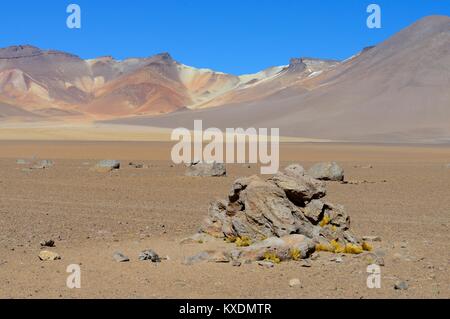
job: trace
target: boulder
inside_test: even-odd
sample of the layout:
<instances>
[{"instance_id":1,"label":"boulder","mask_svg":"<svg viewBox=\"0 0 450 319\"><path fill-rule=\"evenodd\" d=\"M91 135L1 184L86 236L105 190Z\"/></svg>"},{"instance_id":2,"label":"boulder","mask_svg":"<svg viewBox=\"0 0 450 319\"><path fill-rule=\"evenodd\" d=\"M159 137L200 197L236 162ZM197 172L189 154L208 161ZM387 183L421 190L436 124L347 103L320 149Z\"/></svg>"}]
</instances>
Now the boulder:
<instances>
[{"instance_id":1,"label":"boulder","mask_svg":"<svg viewBox=\"0 0 450 319\"><path fill-rule=\"evenodd\" d=\"M320 163L316 164L309 169L307 174L316 179L328 181L343 181L344 179L344 170L335 162L328 162L324 163Z\"/></svg>"},{"instance_id":2,"label":"boulder","mask_svg":"<svg viewBox=\"0 0 450 319\"><path fill-rule=\"evenodd\" d=\"M210 163L196 162L198 163L191 163L188 167L185 174L186 176L197 177L219 177L226 176L226 169L225 164L216 162Z\"/></svg>"}]
</instances>

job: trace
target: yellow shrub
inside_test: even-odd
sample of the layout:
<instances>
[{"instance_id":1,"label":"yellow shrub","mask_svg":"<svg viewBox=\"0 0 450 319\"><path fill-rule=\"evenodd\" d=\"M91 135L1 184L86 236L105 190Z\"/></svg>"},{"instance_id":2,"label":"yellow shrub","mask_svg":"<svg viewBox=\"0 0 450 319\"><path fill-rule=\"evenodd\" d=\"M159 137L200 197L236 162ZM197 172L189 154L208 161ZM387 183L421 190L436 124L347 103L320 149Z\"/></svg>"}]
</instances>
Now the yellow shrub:
<instances>
[{"instance_id":1,"label":"yellow shrub","mask_svg":"<svg viewBox=\"0 0 450 319\"><path fill-rule=\"evenodd\" d=\"M330 252L334 252L335 248L332 245L328 244L323 244L319 243L321 244L316 244L315 250L319 252L319 251Z\"/></svg>"},{"instance_id":2,"label":"yellow shrub","mask_svg":"<svg viewBox=\"0 0 450 319\"><path fill-rule=\"evenodd\" d=\"M333 253L344 253L346 247L340 244L335 240L334 240L330 242L331 245L334 249Z\"/></svg>"},{"instance_id":3,"label":"yellow shrub","mask_svg":"<svg viewBox=\"0 0 450 319\"><path fill-rule=\"evenodd\" d=\"M353 244L347 244L345 248L345 253L350 254L359 254L363 253L363 248L361 246Z\"/></svg>"},{"instance_id":4,"label":"yellow shrub","mask_svg":"<svg viewBox=\"0 0 450 319\"><path fill-rule=\"evenodd\" d=\"M373 249L372 245L368 244L370 243L364 242L363 242L362 246L363 250L368 251L372 251Z\"/></svg>"},{"instance_id":5,"label":"yellow shrub","mask_svg":"<svg viewBox=\"0 0 450 319\"><path fill-rule=\"evenodd\" d=\"M275 253L271 252L265 252L264 255L264 260L267 261L277 264L278 264L282 261L280 259Z\"/></svg>"},{"instance_id":6,"label":"yellow shrub","mask_svg":"<svg viewBox=\"0 0 450 319\"><path fill-rule=\"evenodd\" d=\"M249 237L243 236L244 237L240 237L236 238L235 243L237 247L246 247L251 245L252 243L251 239Z\"/></svg>"},{"instance_id":7,"label":"yellow shrub","mask_svg":"<svg viewBox=\"0 0 450 319\"><path fill-rule=\"evenodd\" d=\"M325 214L322 220L319 225L322 227L324 227L330 223L330 221L331 221L329 216Z\"/></svg>"},{"instance_id":8,"label":"yellow shrub","mask_svg":"<svg viewBox=\"0 0 450 319\"><path fill-rule=\"evenodd\" d=\"M301 259L302 255L300 250L296 248L290 250L290 256L292 260L297 261Z\"/></svg>"}]
</instances>

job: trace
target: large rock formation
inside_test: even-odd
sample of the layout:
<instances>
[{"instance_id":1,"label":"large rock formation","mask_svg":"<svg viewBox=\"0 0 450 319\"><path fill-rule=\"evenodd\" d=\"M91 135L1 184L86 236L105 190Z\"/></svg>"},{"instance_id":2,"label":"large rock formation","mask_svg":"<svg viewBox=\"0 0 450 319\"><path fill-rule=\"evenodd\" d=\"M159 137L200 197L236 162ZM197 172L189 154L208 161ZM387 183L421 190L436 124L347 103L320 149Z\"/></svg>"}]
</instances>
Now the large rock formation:
<instances>
[{"instance_id":1,"label":"large rock formation","mask_svg":"<svg viewBox=\"0 0 450 319\"><path fill-rule=\"evenodd\" d=\"M285 172L281 172L266 180L257 176L253 176L236 180L232 187L227 200L221 200L211 203L209 210L209 215L201 229L205 233L237 243L237 246L249 246L233 252L233 258L240 258L258 260L271 257L279 261L290 259L306 258L313 250L324 250L332 252L349 253L361 253L365 245L350 232L350 219L342 206L329 203L325 199L326 194L325 183L310 176L301 174L302 170L297 166L289 166Z\"/></svg>"}]
</instances>

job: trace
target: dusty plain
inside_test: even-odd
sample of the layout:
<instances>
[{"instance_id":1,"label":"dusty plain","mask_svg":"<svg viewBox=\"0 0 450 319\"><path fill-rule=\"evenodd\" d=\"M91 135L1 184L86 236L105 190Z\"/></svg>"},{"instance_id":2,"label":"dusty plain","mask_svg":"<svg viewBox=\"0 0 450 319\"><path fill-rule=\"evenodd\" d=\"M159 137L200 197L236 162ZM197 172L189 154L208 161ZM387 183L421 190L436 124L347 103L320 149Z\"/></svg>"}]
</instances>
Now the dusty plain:
<instances>
[{"instance_id":1,"label":"dusty plain","mask_svg":"<svg viewBox=\"0 0 450 319\"><path fill-rule=\"evenodd\" d=\"M180 245L180 240L195 233L206 214L209 202L217 198L224 198L235 178L260 173L257 165L229 165L227 178L195 178L183 176L184 166L171 166L170 151L172 144L165 142L105 142L0 141L0 298L413 298L450 298L450 167L450 146L439 146L285 143L281 145L282 166L296 162L308 167L315 162L333 160L345 167L347 180L371 182L357 185L328 183L329 200L344 205L352 219L352 228L356 234L381 236L382 241L374 243L375 250L385 254L381 289L367 289L367 261L360 256L346 255L341 264L330 260L334 255L321 252L308 269L295 262L282 263L270 270L251 263L236 268L229 264L203 263L187 266L182 264L184 258L206 249L233 244L215 243ZM55 166L47 170L26 170L15 160L33 157L55 160ZM43 262L38 259L41 240L54 239L57 247L49 249L63 256L59 261ZM110 173L99 173L88 170L100 159L122 159L123 169ZM82 265L81 289L67 289L66 284L68 264ZM137 261L138 254L149 247L168 259L159 264ZM128 263L116 263L111 256L119 250L132 260ZM407 281L409 288L403 291L392 288L397 280ZM149 168L137 169L126 166L130 161L146 164ZM302 286L288 287L291 278L298 278Z\"/></svg>"}]
</instances>

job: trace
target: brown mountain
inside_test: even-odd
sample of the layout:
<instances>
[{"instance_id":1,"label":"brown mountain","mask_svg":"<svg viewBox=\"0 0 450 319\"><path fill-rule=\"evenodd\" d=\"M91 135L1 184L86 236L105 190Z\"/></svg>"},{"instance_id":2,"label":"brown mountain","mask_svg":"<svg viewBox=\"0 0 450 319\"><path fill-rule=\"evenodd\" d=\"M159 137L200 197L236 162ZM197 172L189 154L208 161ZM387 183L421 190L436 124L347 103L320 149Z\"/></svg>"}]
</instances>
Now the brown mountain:
<instances>
[{"instance_id":1,"label":"brown mountain","mask_svg":"<svg viewBox=\"0 0 450 319\"><path fill-rule=\"evenodd\" d=\"M307 77L264 99L242 103L235 103L211 109L166 115L153 118L139 118L117 121L122 123L168 127L178 126L191 127L194 119L203 119L207 127L279 127L282 135L341 140L394 142L450 142L450 16L433 16L424 18L375 47L366 49L358 55L313 77Z\"/></svg>"},{"instance_id":2,"label":"brown mountain","mask_svg":"<svg viewBox=\"0 0 450 319\"><path fill-rule=\"evenodd\" d=\"M289 66L274 67L255 74L236 76L205 69L198 69L184 65L176 61L167 53L161 54L148 58L117 61L110 57L105 57L89 60L83 60L73 55L57 51L46 51L30 46L15 46L0 50L0 101L28 112L21 113L26 117L36 116L53 119L83 118L106 119L170 113L183 109L205 108L231 103L260 100L291 87L311 74L321 72L336 65L336 61L323 61L311 59L293 59Z\"/></svg>"}]
</instances>

